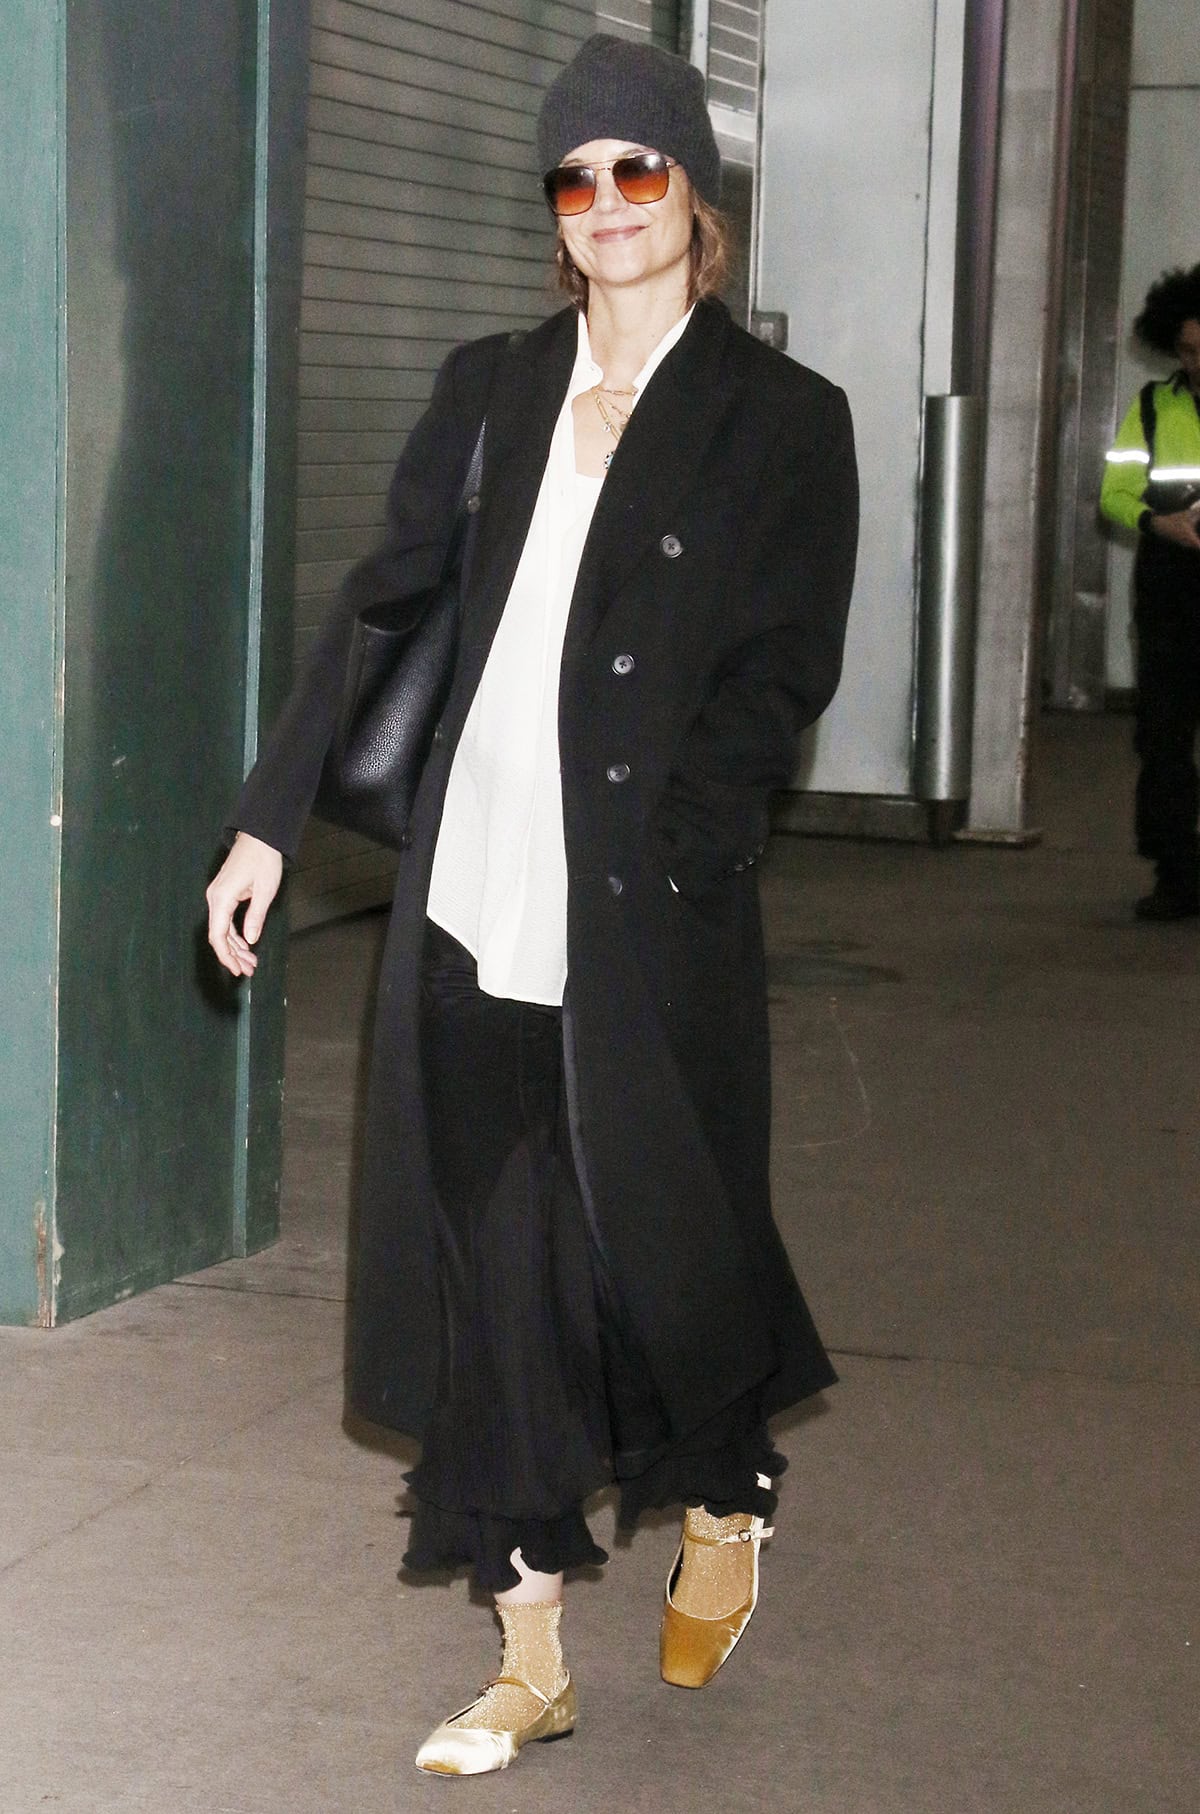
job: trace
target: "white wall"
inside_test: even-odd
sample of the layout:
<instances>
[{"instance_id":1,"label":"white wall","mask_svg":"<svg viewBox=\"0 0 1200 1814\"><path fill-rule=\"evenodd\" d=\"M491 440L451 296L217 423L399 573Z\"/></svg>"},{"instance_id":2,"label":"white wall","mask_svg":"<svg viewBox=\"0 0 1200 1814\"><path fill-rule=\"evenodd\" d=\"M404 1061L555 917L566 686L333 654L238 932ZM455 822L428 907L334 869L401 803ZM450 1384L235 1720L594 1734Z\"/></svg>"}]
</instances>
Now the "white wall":
<instances>
[{"instance_id":1,"label":"white wall","mask_svg":"<svg viewBox=\"0 0 1200 1814\"><path fill-rule=\"evenodd\" d=\"M766 73L758 304L790 315L790 353L846 387L854 413L862 477L863 531L843 682L834 704L813 735L798 778L817 791L904 796L910 790L917 490L923 391L944 389L952 259L947 259L945 233L953 231L958 104L934 106L935 0L858 0L853 7L813 5L811 0L770 0L766 10ZM941 66L954 89L961 79L961 3L941 0L942 21L957 22L957 60L948 52ZM925 373L927 279L934 269L941 273L929 298L936 373ZM931 123L937 149L931 197Z\"/></svg>"},{"instance_id":2,"label":"white wall","mask_svg":"<svg viewBox=\"0 0 1200 1814\"><path fill-rule=\"evenodd\" d=\"M1180 86L1200 83L1200 23L1195 8L1179 0L1136 0L1133 69L1133 86ZM1193 152L1191 169L1195 172L1197 155Z\"/></svg>"},{"instance_id":3,"label":"white wall","mask_svg":"<svg viewBox=\"0 0 1200 1814\"><path fill-rule=\"evenodd\" d=\"M1115 411L1117 420L1146 379L1169 372L1170 362L1156 361L1132 343L1130 330L1148 287L1165 267L1200 262L1200 21L1193 6L1174 0L1137 0L1136 10L1121 315L1117 336L1121 345ZM1126 688L1134 683L1130 621L1133 545L1114 539L1110 563L1107 680L1111 687Z\"/></svg>"}]
</instances>

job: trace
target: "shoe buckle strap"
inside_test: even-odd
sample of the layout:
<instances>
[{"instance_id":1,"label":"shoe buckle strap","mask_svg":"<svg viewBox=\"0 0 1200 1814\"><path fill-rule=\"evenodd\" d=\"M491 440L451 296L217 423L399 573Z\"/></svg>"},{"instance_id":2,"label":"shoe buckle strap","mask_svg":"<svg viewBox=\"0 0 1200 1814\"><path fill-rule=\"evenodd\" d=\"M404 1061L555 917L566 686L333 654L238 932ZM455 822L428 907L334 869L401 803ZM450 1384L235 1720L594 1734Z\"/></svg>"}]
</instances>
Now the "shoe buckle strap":
<instances>
[{"instance_id":1,"label":"shoe buckle strap","mask_svg":"<svg viewBox=\"0 0 1200 1814\"><path fill-rule=\"evenodd\" d=\"M513 1686L524 1690L533 1696L547 1708L551 1706L553 1697L548 1696L530 1682L516 1676L503 1673L493 1678L487 1685L488 1688L502 1686Z\"/></svg>"},{"instance_id":2,"label":"shoe buckle strap","mask_svg":"<svg viewBox=\"0 0 1200 1814\"><path fill-rule=\"evenodd\" d=\"M744 1543L767 1539L774 1535L774 1527L764 1527L758 1519L745 1530L718 1538L709 1540L716 1546Z\"/></svg>"}]
</instances>

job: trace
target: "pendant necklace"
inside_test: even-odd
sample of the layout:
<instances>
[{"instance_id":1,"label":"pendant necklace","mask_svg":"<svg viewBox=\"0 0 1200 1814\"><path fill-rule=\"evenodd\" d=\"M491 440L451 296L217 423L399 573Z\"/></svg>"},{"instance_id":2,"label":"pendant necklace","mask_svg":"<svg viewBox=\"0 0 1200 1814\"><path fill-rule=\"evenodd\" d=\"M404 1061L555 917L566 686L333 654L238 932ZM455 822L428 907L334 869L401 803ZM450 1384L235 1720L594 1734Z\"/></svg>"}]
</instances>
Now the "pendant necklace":
<instances>
[{"instance_id":1,"label":"pendant necklace","mask_svg":"<svg viewBox=\"0 0 1200 1814\"><path fill-rule=\"evenodd\" d=\"M612 397L633 397L636 393L634 388L619 389L597 385L593 392L598 410L607 433L613 437L614 443L618 443L630 419L630 412L622 410L618 405L606 406L603 399L602 390ZM615 445L604 455L603 464L606 472L610 467L616 450Z\"/></svg>"}]
</instances>

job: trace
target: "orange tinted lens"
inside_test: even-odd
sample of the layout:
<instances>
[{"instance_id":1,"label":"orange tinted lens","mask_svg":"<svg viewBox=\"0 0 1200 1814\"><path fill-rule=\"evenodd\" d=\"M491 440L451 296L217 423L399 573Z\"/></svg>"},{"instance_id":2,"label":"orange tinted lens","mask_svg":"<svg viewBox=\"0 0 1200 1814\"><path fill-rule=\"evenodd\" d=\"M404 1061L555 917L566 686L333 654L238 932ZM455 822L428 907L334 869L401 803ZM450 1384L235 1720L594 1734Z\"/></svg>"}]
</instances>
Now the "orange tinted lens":
<instances>
[{"instance_id":1,"label":"orange tinted lens","mask_svg":"<svg viewBox=\"0 0 1200 1814\"><path fill-rule=\"evenodd\" d=\"M642 204L658 201L666 195L669 185L669 165L659 154L647 153L634 155L617 160L612 167L612 173L619 192L629 203Z\"/></svg>"},{"instance_id":2,"label":"orange tinted lens","mask_svg":"<svg viewBox=\"0 0 1200 1814\"><path fill-rule=\"evenodd\" d=\"M551 207L556 214L568 216L583 213L591 207L596 191L596 173L588 166L561 166L545 175L544 188Z\"/></svg>"}]
</instances>

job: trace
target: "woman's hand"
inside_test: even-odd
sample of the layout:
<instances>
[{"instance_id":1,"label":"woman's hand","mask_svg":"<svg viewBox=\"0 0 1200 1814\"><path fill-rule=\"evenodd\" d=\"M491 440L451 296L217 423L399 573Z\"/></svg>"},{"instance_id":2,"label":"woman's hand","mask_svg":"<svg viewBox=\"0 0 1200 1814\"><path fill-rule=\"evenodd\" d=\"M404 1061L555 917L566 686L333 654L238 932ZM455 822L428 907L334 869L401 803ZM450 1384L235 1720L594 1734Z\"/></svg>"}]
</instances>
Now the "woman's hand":
<instances>
[{"instance_id":1,"label":"woman's hand","mask_svg":"<svg viewBox=\"0 0 1200 1814\"><path fill-rule=\"evenodd\" d=\"M1184 510L1152 516L1149 526L1155 534L1200 554L1200 536L1197 526L1200 515L1200 504L1193 504Z\"/></svg>"},{"instance_id":2,"label":"woman's hand","mask_svg":"<svg viewBox=\"0 0 1200 1814\"><path fill-rule=\"evenodd\" d=\"M257 966L258 956L251 948L259 939L268 910L280 887L283 863L280 851L244 832L239 832L221 869L205 891L209 909L209 942L219 962L235 976L251 976ZM232 923L240 903L249 902L241 934Z\"/></svg>"}]
</instances>

